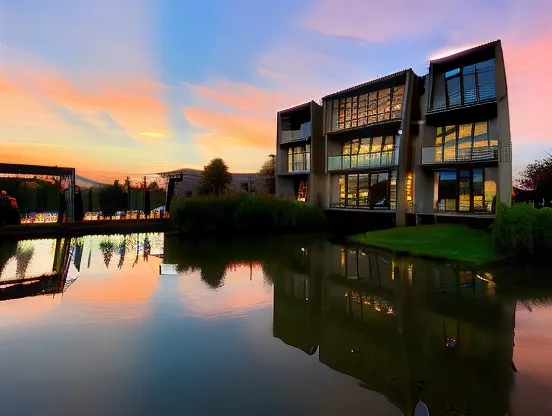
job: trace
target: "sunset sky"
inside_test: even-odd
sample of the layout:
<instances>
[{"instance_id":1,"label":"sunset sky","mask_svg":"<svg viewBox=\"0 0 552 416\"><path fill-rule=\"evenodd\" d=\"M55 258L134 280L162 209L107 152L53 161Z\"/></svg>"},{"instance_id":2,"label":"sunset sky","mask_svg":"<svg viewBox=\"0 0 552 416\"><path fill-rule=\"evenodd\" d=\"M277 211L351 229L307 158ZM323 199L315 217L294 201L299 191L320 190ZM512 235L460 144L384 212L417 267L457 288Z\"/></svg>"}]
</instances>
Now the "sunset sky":
<instances>
[{"instance_id":1,"label":"sunset sky","mask_svg":"<svg viewBox=\"0 0 552 416\"><path fill-rule=\"evenodd\" d=\"M514 172L552 149L552 132L546 123L550 117L552 89L552 4L549 0L417 0L201 0L0 0L0 162L76 166L77 174L105 182L121 177L186 167L201 168L213 157L223 157L233 172L257 171L270 153L275 153L276 111L410 66L419 75L426 74L430 57L501 38L505 54L514 152Z\"/></svg>"}]
</instances>

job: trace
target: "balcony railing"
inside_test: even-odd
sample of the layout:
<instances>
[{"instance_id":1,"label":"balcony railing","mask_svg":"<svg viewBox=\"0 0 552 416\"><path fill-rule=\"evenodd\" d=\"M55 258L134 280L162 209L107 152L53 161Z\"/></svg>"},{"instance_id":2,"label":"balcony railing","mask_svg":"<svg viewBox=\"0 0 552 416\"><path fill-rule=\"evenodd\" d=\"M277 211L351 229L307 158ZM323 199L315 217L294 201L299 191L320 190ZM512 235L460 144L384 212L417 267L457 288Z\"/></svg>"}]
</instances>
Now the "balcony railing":
<instances>
[{"instance_id":1,"label":"balcony railing","mask_svg":"<svg viewBox=\"0 0 552 416\"><path fill-rule=\"evenodd\" d=\"M429 104L428 113L434 113L464 107L495 101L496 99L496 91L494 82L481 85L476 88L463 91L459 90L451 92L445 93L440 97L435 97L434 95L432 102Z\"/></svg>"},{"instance_id":2,"label":"balcony railing","mask_svg":"<svg viewBox=\"0 0 552 416\"><path fill-rule=\"evenodd\" d=\"M376 168L385 167L398 165L398 149L393 149L393 150L378 152L361 154L328 156L328 170L331 171L342 170Z\"/></svg>"},{"instance_id":3,"label":"balcony railing","mask_svg":"<svg viewBox=\"0 0 552 416\"><path fill-rule=\"evenodd\" d=\"M426 147L422 148L422 165L433 164L470 162L489 161L498 161L499 157L499 146L491 146L472 148L460 149L437 146L438 147Z\"/></svg>"},{"instance_id":4,"label":"balcony railing","mask_svg":"<svg viewBox=\"0 0 552 416\"><path fill-rule=\"evenodd\" d=\"M301 124L300 130L285 130L281 131L280 139L280 143L284 144L285 143L289 143L304 140L311 137L311 122Z\"/></svg>"}]
</instances>

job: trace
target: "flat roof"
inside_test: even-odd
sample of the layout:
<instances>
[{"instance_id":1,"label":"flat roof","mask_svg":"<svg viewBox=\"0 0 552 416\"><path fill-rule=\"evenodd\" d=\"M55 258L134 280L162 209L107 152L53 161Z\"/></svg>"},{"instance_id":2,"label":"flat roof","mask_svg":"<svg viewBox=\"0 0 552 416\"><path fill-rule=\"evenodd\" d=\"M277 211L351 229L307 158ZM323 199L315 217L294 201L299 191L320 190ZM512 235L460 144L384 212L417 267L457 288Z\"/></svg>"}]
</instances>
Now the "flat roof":
<instances>
[{"instance_id":1,"label":"flat roof","mask_svg":"<svg viewBox=\"0 0 552 416\"><path fill-rule=\"evenodd\" d=\"M403 76L408 72L413 70L409 68L375 79L355 86L342 90L338 91L323 97L322 100L332 99L332 98L370 86Z\"/></svg>"},{"instance_id":2,"label":"flat roof","mask_svg":"<svg viewBox=\"0 0 552 416\"><path fill-rule=\"evenodd\" d=\"M498 44L501 44L501 40L499 39L494 41L489 42L467 49L463 50L451 55L432 60L430 60L430 64L437 65L464 58L473 54L484 51L488 50L494 47Z\"/></svg>"},{"instance_id":3,"label":"flat roof","mask_svg":"<svg viewBox=\"0 0 552 416\"><path fill-rule=\"evenodd\" d=\"M20 164L0 163L0 173L9 174L41 175L48 176L57 176L75 174L75 168L53 166L31 165Z\"/></svg>"},{"instance_id":4,"label":"flat roof","mask_svg":"<svg viewBox=\"0 0 552 416\"><path fill-rule=\"evenodd\" d=\"M295 111L301 110L307 107L310 107L311 103L313 103L312 99L311 101L301 104L294 106L290 108L284 109L277 112L280 114Z\"/></svg>"}]
</instances>

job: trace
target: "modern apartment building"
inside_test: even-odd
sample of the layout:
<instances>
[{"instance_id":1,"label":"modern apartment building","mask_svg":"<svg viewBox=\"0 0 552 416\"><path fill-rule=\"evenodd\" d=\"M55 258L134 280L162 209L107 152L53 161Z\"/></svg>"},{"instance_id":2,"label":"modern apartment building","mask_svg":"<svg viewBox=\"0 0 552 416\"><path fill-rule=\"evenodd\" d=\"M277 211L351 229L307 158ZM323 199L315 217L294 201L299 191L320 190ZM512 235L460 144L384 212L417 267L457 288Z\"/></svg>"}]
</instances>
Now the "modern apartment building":
<instances>
[{"instance_id":1,"label":"modern apartment building","mask_svg":"<svg viewBox=\"0 0 552 416\"><path fill-rule=\"evenodd\" d=\"M322 106L313 101L286 110L280 111L277 116L277 131L276 172L276 195L295 198L301 201L322 206L325 178L325 148L323 130L323 110Z\"/></svg>"},{"instance_id":2,"label":"modern apartment building","mask_svg":"<svg viewBox=\"0 0 552 416\"><path fill-rule=\"evenodd\" d=\"M302 176L308 189L313 188L317 196L305 201L333 210L353 210L396 215L396 225L405 225L409 216L412 221L427 220L434 221L443 216L494 216L497 198L510 204L512 185L512 159L506 78L501 43L496 41L444 58L431 61L428 75L419 76L409 69L328 95L322 99L323 129L319 136L311 135L310 159L318 161L313 166L317 175ZM278 113L277 187L284 196L297 197L298 188L284 187L284 182L294 171L295 150L282 147L288 131L297 127L284 121L299 110L295 108ZM317 106L314 102L298 108L310 108L311 120ZM323 171L317 163L324 163Z\"/></svg>"}]
</instances>

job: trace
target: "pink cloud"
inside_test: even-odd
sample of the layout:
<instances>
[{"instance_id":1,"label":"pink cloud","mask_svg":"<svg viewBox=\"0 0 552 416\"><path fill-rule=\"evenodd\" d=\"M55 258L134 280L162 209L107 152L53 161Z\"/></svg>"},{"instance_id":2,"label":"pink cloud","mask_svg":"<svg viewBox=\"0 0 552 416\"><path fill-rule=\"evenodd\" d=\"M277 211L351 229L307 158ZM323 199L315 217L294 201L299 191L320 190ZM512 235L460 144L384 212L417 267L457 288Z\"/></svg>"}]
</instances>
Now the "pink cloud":
<instances>
[{"instance_id":1,"label":"pink cloud","mask_svg":"<svg viewBox=\"0 0 552 416\"><path fill-rule=\"evenodd\" d=\"M507 76L512 140L517 143L530 142L536 142L552 145L552 133L546 124L550 116L550 98L552 94L552 83L550 79L552 64L552 58L549 53L552 48L552 34L529 42L521 44L509 43L504 43L505 61Z\"/></svg>"},{"instance_id":2,"label":"pink cloud","mask_svg":"<svg viewBox=\"0 0 552 416\"><path fill-rule=\"evenodd\" d=\"M426 0L419 2L408 0L392 0L384 2L372 0L318 0L310 13L299 22L304 27L331 36L347 38L361 42L382 42L414 35L419 36L429 34L437 28L442 32L442 26L430 22L445 22L447 15L452 15L451 11L456 4L456 10L462 14L463 9L468 9L471 19L473 19L473 9L466 7L464 2L460 5L449 0ZM449 20L448 23L451 27L455 22Z\"/></svg>"}]
</instances>

